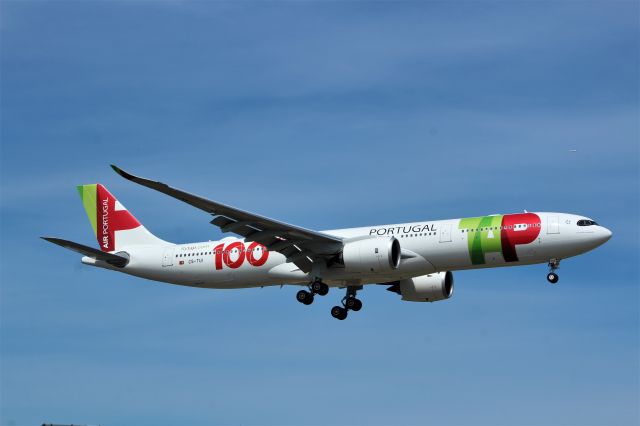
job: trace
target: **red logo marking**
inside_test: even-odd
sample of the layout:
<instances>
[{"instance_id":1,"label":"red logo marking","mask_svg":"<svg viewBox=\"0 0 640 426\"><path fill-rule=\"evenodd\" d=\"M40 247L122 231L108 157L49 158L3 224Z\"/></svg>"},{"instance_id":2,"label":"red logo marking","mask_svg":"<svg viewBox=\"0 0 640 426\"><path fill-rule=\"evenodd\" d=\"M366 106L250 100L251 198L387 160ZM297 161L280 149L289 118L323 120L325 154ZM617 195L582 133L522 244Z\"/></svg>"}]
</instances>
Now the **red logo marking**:
<instances>
[{"instance_id":1,"label":"red logo marking","mask_svg":"<svg viewBox=\"0 0 640 426\"><path fill-rule=\"evenodd\" d=\"M533 242L539 236L541 228L541 219L536 214L530 213L523 213L521 214L512 214L503 216L502 223L503 228L501 232L501 237L502 251L505 262L511 262L518 261L515 245L526 244ZM516 227L516 225L521 225L527 224L526 228Z\"/></svg>"},{"instance_id":2,"label":"red logo marking","mask_svg":"<svg viewBox=\"0 0 640 426\"><path fill-rule=\"evenodd\" d=\"M249 245L246 256L247 259L250 264L257 267L265 264L269 256L269 252L266 247L258 243L254 242ZM260 251L260 257L258 258L255 257L255 252Z\"/></svg>"},{"instance_id":3,"label":"red logo marking","mask_svg":"<svg viewBox=\"0 0 640 426\"><path fill-rule=\"evenodd\" d=\"M254 242L247 247L243 242L233 242L225 247L223 243L218 245L214 248L215 269L219 270L223 269L223 264L232 269L238 269L246 260L253 266L258 267L265 264L269 256L269 252L267 248L261 244ZM232 250L237 250L238 255L237 259L233 260L231 258ZM259 257L255 257L258 253Z\"/></svg>"},{"instance_id":4,"label":"red logo marking","mask_svg":"<svg viewBox=\"0 0 640 426\"><path fill-rule=\"evenodd\" d=\"M232 269L236 269L240 267L243 263L245 259L244 244L240 242L234 242L227 246L226 250L223 251L223 261L228 267ZM233 250L237 250L238 254L238 258L234 261L232 261L230 256Z\"/></svg>"}]
</instances>

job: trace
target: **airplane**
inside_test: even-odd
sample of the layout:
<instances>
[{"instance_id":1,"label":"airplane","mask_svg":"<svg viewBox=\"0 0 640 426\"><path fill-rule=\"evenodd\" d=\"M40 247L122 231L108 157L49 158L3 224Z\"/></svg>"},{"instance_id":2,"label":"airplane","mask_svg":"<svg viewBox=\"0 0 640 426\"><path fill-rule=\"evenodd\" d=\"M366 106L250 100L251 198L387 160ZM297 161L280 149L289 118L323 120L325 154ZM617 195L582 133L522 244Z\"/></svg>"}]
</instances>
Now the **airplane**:
<instances>
[{"instance_id":1,"label":"airplane","mask_svg":"<svg viewBox=\"0 0 640 426\"><path fill-rule=\"evenodd\" d=\"M326 296L331 288L346 289L342 302L331 309L331 315L338 320L346 319L349 311L359 311L363 304L356 294L366 284L384 284L404 301L431 302L449 299L453 294L453 271L548 263L547 281L557 284L560 261L592 250L610 240L612 232L589 218L579 215L550 212L528 212L444 220L438 220L321 231L307 229L245 211L180 190L159 182L136 176L112 165L113 170L125 179L178 199L211 215L211 223L223 232L239 235L215 241L175 244L163 240L150 233L102 184L80 185L78 190L100 249L57 238L41 237L48 241L83 255L81 263L156 281L186 286L221 289L233 289L285 285L307 287L297 292L296 299L304 305L312 304L315 296Z\"/></svg>"}]
</instances>

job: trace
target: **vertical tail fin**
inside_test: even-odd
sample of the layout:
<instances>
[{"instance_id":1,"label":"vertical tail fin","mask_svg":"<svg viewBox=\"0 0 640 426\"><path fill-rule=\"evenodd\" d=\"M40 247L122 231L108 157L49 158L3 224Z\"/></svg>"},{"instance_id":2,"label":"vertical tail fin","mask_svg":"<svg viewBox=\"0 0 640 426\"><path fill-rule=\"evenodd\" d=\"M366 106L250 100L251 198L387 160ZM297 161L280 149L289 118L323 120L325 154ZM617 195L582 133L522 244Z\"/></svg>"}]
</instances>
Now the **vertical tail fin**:
<instances>
[{"instance_id":1,"label":"vertical tail fin","mask_svg":"<svg viewBox=\"0 0 640 426\"><path fill-rule=\"evenodd\" d=\"M119 250L123 247L134 245L164 245L168 243L154 236L101 184L79 185L77 188L94 233L102 251L109 252Z\"/></svg>"}]
</instances>

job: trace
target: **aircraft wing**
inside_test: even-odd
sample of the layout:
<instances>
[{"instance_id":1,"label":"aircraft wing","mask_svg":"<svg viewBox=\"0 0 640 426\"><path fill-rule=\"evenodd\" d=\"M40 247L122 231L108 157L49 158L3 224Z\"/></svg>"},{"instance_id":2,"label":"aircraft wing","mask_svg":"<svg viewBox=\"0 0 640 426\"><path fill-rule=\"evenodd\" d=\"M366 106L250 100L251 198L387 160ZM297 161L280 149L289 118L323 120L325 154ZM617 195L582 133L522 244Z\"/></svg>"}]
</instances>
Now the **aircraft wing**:
<instances>
[{"instance_id":1,"label":"aircraft wing","mask_svg":"<svg viewBox=\"0 0 640 426\"><path fill-rule=\"evenodd\" d=\"M211 223L220 228L222 232L232 232L244 237L246 241L253 241L263 244L270 250L279 252L303 271L310 272L314 261L327 261L339 253L343 246L342 239L338 237L289 224L242 210L171 187L166 184L133 175L111 164L111 166L116 172L126 179L173 197L215 216Z\"/></svg>"}]
</instances>

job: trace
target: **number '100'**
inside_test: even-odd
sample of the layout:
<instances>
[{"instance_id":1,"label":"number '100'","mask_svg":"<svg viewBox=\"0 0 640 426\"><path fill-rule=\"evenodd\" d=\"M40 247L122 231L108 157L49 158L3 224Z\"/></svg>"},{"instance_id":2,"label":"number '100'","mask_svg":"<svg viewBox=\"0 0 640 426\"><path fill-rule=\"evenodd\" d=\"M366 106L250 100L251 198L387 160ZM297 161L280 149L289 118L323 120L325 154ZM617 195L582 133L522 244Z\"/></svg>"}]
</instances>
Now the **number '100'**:
<instances>
[{"instance_id":1,"label":"number '100'","mask_svg":"<svg viewBox=\"0 0 640 426\"><path fill-rule=\"evenodd\" d=\"M258 267L264 265L268 259L269 253L266 247L261 244L254 242L247 246L241 242L234 242L225 247L224 243L219 245L214 248L215 260L215 267L217 271L223 269L223 264L230 268L235 269L240 267L246 260L250 265ZM231 254L233 250L237 250L238 254L238 258L234 260L231 259Z\"/></svg>"}]
</instances>

